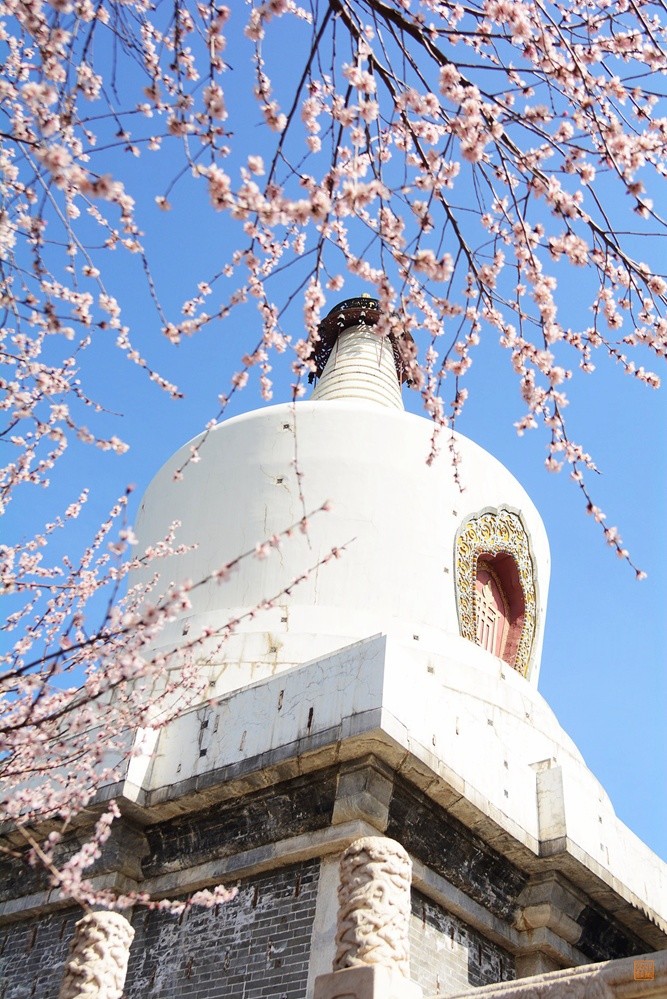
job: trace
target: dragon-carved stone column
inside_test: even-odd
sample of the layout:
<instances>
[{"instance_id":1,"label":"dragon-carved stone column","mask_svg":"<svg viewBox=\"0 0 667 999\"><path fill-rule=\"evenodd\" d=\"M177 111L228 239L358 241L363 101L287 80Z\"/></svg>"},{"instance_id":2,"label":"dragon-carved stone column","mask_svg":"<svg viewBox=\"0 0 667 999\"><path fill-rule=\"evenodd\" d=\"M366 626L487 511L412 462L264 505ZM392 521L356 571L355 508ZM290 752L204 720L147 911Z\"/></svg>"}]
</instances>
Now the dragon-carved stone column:
<instances>
[{"instance_id":1,"label":"dragon-carved stone column","mask_svg":"<svg viewBox=\"0 0 667 999\"><path fill-rule=\"evenodd\" d=\"M408 937L410 914L411 861L403 847L393 840L378 835L355 840L341 857L336 950L333 973L316 978L314 999L421 999L421 989L409 979L409 944Z\"/></svg>"},{"instance_id":2,"label":"dragon-carved stone column","mask_svg":"<svg viewBox=\"0 0 667 999\"><path fill-rule=\"evenodd\" d=\"M110 911L90 912L76 923L75 932L72 940L58 999L120 999L123 992L131 943L134 936L134 930L127 919L118 912Z\"/></svg>"}]
</instances>

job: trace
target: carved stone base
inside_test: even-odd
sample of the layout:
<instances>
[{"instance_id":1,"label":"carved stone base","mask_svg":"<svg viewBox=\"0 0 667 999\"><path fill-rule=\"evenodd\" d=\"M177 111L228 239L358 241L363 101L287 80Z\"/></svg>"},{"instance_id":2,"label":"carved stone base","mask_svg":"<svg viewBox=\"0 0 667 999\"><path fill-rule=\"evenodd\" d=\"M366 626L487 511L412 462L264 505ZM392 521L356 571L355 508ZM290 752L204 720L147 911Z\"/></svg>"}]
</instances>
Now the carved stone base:
<instances>
[{"instance_id":1,"label":"carved stone base","mask_svg":"<svg viewBox=\"0 0 667 999\"><path fill-rule=\"evenodd\" d=\"M348 968L318 977L315 982L314 999L422 999L422 991L419 986L394 969L379 965L369 965Z\"/></svg>"}]
</instances>

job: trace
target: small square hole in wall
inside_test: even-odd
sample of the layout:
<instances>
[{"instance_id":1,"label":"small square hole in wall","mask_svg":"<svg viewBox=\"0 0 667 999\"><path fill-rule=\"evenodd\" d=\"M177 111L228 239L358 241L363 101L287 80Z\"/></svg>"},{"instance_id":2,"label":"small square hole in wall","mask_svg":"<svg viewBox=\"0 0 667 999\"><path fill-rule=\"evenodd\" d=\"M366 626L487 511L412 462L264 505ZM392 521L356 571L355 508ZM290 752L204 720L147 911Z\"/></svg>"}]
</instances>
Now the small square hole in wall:
<instances>
[{"instance_id":1,"label":"small square hole in wall","mask_svg":"<svg viewBox=\"0 0 667 999\"><path fill-rule=\"evenodd\" d=\"M281 484L284 482L284 478L282 477L278 477L276 480L276 484Z\"/></svg>"}]
</instances>

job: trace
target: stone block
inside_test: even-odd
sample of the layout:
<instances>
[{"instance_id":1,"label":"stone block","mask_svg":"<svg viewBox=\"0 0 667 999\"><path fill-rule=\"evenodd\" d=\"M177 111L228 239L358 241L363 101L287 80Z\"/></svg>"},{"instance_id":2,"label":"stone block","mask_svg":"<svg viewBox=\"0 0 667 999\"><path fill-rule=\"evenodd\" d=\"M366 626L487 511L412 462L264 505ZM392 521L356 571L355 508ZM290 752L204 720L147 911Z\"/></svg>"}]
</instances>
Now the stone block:
<instances>
[{"instance_id":1,"label":"stone block","mask_svg":"<svg viewBox=\"0 0 667 999\"><path fill-rule=\"evenodd\" d=\"M538 821L539 825L540 853L545 853L546 844L562 843L567 835L567 831L563 787L563 773L561 767L553 767L536 772Z\"/></svg>"},{"instance_id":2,"label":"stone block","mask_svg":"<svg viewBox=\"0 0 667 999\"><path fill-rule=\"evenodd\" d=\"M315 982L314 999L422 999L422 991L420 987L393 969L378 965L369 965L349 968L318 977Z\"/></svg>"},{"instance_id":3,"label":"stone block","mask_svg":"<svg viewBox=\"0 0 667 999\"><path fill-rule=\"evenodd\" d=\"M370 766L343 773L339 776L332 822L336 824L360 818L365 819L380 831L385 831L388 822L389 808L393 787L393 783Z\"/></svg>"}]
</instances>

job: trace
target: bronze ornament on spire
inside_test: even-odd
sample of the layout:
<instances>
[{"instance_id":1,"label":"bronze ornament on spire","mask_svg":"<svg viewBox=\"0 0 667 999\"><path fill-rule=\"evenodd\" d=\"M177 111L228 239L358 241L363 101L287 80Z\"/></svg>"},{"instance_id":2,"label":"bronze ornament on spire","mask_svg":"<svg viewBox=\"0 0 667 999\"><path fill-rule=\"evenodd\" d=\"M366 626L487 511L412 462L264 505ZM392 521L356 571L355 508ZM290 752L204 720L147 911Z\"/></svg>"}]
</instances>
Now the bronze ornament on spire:
<instances>
[{"instance_id":1,"label":"bronze ornament on spire","mask_svg":"<svg viewBox=\"0 0 667 999\"><path fill-rule=\"evenodd\" d=\"M379 322L381 315L379 301L371 297L361 296L347 299L334 306L320 324L318 328L319 339L313 346L311 356L315 363L315 371L311 371L308 377L310 383L321 377L327 362L341 333L352 326L374 326ZM410 384L409 363L416 354L416 346L410 333L405 331L397 333L391 332L387 336L391 344L399 384Z\"/></svg>"}]
</instances>

